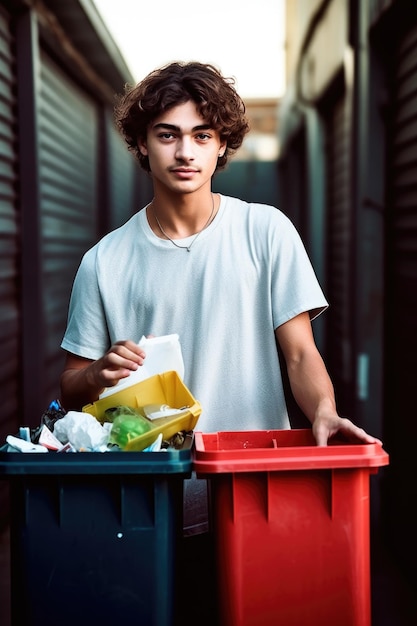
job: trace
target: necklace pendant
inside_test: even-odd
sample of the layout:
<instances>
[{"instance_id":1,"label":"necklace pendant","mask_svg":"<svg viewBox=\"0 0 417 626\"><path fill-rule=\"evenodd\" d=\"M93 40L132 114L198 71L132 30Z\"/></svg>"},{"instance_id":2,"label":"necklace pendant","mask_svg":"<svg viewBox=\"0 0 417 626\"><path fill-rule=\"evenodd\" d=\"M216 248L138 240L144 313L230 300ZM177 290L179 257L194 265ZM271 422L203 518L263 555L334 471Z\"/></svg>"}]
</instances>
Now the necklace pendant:
<instances>
[{"instance_id":1,"label":"necklace pendant","mask_svg":"<svg viewBox=\"0 0 417 626\"><path fill-rule=\"evenodd\" d=\"M214 215L215 207L214 198L214 194L211 194L212 200L212 209L209 217L206 223L202 229L198 231L189 245L190 246L183 246L178 244L166 233L161 224L154 210L153 201L148 205L151 209L156 222L160 231L164 237L172 243L176 247L182 249L186 249L188 253L191 251L191 248L201 233L208 227L212 220Z\"/></svg>"}]
</instances>

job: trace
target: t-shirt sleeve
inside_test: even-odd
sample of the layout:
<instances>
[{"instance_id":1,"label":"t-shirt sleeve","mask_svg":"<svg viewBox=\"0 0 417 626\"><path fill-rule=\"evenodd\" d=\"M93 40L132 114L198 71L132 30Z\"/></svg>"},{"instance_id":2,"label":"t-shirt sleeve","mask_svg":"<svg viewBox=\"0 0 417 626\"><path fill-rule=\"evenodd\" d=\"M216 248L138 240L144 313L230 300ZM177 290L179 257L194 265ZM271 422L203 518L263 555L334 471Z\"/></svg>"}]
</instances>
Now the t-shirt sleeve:
<instances>
[{"instance_id":1,"label":"t-shirt sleeve","mask_svg":"<svg viewBox=\"0 0 417 626\"><path fill-rule=\"evenodd\" d=\"M97 279L96 264L96 249L92 248L84 255L74 280L70 299L67 326L61 345L63 349L76 355L95 360L101 357L110 346L109 333Z\"/></svg>"},{"instance_id":2,"label":"t-shirt sleeve","mask_svg":"<svg viewBox=\"0 0 417 626\"><path fill-rule=\"evenodd\" d=\"M314 319L328 307L328 303L324 295L303 243L295 227L288 218L282 216L281 223L275 227L276 231L272 238L272 264L271 268L272 308L274 329L303 312L309 312L310 319Z\"/></svg>"}]
</instances>

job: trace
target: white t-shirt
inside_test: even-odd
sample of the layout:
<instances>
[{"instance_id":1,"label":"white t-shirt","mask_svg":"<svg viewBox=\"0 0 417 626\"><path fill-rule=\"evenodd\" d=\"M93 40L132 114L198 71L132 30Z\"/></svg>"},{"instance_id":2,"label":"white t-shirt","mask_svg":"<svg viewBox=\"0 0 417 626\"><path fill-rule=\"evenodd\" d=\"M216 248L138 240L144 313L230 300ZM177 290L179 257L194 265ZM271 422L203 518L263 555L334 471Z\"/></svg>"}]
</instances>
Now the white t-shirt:
<instances>
[{"instance_id":1,"label":"white t-shirt","mask_svg":"<svg viewBox=\"0 0 417 626\"><path fill-rule=\"evenodd\" d=\"M148 224L145 210L138 211L126 224L107 235L85 254L75 279L70 304L67 329L61 345L67 351L86 358L97 359L116 341L130 339L138 342L142 336L178 333L184 358L185 371L184 382L203 408L197 427L202 432L290 428L273 330L302 312L309 311L312 319L328 306L298 233L288 218L279 210L271 206L247 203L238 199L222 196L219 210L214 220L198 237L189 252L155 235ZM175 242L184 246L192 243L192 236Z\"/></svg>"}]
</instances>

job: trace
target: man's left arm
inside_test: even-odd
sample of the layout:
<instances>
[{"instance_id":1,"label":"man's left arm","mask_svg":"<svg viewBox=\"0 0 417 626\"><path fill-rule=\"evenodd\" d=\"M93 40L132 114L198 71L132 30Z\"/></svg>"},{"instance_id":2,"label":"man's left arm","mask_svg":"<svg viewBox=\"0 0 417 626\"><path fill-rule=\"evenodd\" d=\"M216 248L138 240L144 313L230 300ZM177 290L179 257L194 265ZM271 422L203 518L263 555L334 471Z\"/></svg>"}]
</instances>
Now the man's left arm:
<instances>
[{"instance_id":1,"label":"man's left arm","mask_svg":"<svg viewBox=\"0 0 417 626\"><path fill-rule=\"evenodd\" d=\"M340 432L349 439L362 441L366 443L381 443L379 439L373 437L357 426L349 419L340 417L337 412L334 390L332 383L323 360L316 346L308 312L304 312L275 329L276 339L281 349L285 359L291 389L295 400L300 408L312 424L312 429L317 445L326 446L329 438Z\"/></svg>"}]
</instances>

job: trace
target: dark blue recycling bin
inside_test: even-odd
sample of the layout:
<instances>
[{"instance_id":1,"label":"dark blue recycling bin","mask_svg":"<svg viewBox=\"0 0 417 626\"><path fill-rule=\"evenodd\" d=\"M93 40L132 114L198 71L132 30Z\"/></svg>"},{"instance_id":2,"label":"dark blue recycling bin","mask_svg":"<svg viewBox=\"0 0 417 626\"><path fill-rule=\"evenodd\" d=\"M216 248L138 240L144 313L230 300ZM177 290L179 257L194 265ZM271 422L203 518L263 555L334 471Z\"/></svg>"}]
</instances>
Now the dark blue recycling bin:
<instances>
[{"instance_id":1,"label":"dark blue recycling bin","mask_svg":"<svg viewBox=\"0 0 417 626\"><path fill-rule=\"evenodd\" d=\"M192 437L187 437L181 450L169 449L165 452L50 453L46 454L0 452L0 477L10 482L11 584L12 626L90 626L97 623L101 626L137 625L146 626L171 626L175 620L174 602L177 586L178 553L182 529L183 482L191 475L192 462L191 457Z\"/></svg>"}]
</instances>

